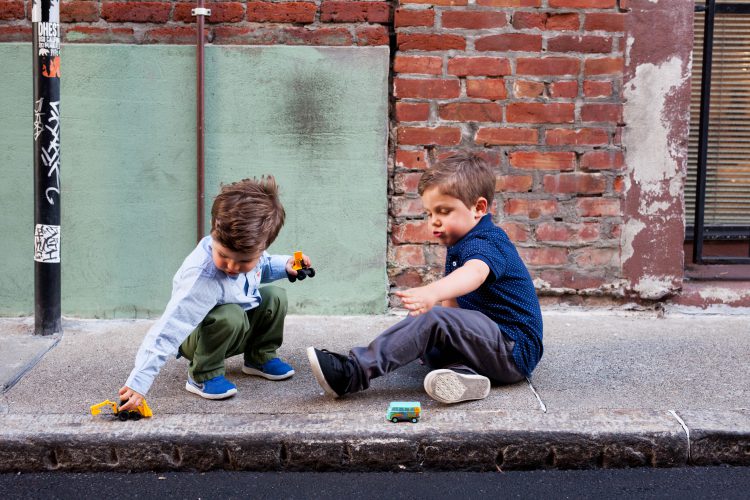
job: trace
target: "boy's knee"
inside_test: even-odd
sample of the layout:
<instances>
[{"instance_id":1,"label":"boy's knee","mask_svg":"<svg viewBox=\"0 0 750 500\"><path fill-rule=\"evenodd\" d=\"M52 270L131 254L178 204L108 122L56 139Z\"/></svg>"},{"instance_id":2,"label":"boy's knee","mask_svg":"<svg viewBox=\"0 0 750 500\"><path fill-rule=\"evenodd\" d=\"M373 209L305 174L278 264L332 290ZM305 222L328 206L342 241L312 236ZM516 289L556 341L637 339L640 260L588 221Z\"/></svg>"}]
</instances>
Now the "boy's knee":
<instances>
[{"instance_id":1,"label":"boy's knee","mask_svg":"<svg viewBox=\"0 0 750 500\"><path fill-rule=\"evenodd\" d=\"M278 310L286 310L288 302L286 290L280 287L270 285L272 286L265 286L259 289L260 291L263 302Z\"/></svg>"},{"instance_id":2,"label":"boy's knee","mask_svg":"<svg viewBox=\"0 0 750 500\"><path fill-rule=\"evenodd\" d=\"M235 329L244 327L246 319L246 313L240 305L236 304L225 304L216 308L209 313L206 319L211 321L214 327L221 330L228 329Z\"/></svg>"}]
</instances>

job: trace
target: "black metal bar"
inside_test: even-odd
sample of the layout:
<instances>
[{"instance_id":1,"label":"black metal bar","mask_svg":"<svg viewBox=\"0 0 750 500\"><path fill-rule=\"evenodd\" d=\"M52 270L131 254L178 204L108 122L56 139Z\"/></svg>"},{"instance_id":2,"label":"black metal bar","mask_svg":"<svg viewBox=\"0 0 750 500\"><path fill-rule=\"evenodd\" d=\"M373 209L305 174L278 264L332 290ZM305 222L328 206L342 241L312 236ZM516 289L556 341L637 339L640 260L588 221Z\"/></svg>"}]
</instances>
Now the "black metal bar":
<instances>
[{"instance_id":1,"label":"black metal bar","mask_svg":"<svg viewBox=\"0 0 750 500\"><path fill-rule=\"evenodd\" d=\"M705 198L707 170L706 166L707 158L710 99L711 73L715 8L715 0L706 0L706 9L704 28L703 53L701 85L701 95L699 129L696 196L693 238L693 263L702 264Z\"/></svg>"},{"instance_id":2,"label":"black metal bar","mask_svg":"<svg viewBox=\"0 0 750 500\"><path fill-rule=\"evenodd\" d=\"M704 224L703 240L737 240L750 239L750 226L705 226ZM695 228L691 225L686 225L686 241L692 241L693 237L692 233Z\"/></svg>"},{"instance_id":3,"label":"black metal bar","mask_svg":"<svg viewBox=\"0 0 750 500\"><path fill-rule=\"evenodd\" d=\"M35 335L48 335L61 332L61 269L60 248L61 222L60 211L60 43L59 1L45 0L33 0L32 11L34 100L33 105L34 182L35 292Z\"/></svg>"},{"instance_id":4,"label":"black metal bar","mask_svg":"<svg viewBox=\"0 0 750 500\"><path fill-rule=\"evenodd\" d=\"M715 12L718 14L750 14L750 3L744 3L742 4L716 4L716 8ZM703 5L695 5L695 12L704 12L708 9Z\"/></svg>"},{"instance_id":5,"label":"black metal bar","mask_svg":"<svg viewBox=\"0 0 750 500\"><path fill-rule=\"evenodd\" d=\"M702 264L750 264L750 257L703 257L703 261Z\"/></svg>"},{"instance_id":6,"label":"black metal bar","mask_svg":"<svg viewBox=\"0 0 750 500\"><path fill-rule=\"evenodd\" d=\"M205 13L204 0L198 0L197 7L195 10L197 30L196 51L196 70L197 88L196 96L197 113L196 117L197 123L196 151L197 157L197 223L196 227L198 242L204 237L204 212L205 200L204 177L204 140L205 136L204 131L204 19Z\"/></svg>"}]
</instances>

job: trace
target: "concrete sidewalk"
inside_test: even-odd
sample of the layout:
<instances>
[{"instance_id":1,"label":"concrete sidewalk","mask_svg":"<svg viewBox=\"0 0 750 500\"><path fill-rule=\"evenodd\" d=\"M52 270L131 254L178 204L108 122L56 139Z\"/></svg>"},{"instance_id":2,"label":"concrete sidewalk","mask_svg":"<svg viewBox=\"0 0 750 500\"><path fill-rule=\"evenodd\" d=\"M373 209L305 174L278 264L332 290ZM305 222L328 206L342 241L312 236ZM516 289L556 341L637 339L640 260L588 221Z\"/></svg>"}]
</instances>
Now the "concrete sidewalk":
<instances>
[{"instance_id":1,"label":"concrete sidewalk","mask_svg":"<svg viewBox=\"0 0 750 500\"><path fill-rule=\"evenodd\" d=\"M226 401L207 401L185 391L186 360L169 360L147 397L155 417L131 423L89 414L89 405L115 397L132 367L135 352L151 321L65 320L62 338L33 337L33 319L0 319L0 346L6 365L0 373L0 471L65 470L151 470L224 468L254 470L490 470L730 464L750 466L750 323L745 316L695 316L593 311L545 311L545 354L531 381L493 389L486 400L446 406L429 399L421 386L427 369L415 363L375 381L368 391L337 400L324 397L309 368L304 349L310 345L341 352L365 343L401 317L395 315L363 317L289 316L285 341L280 353L297 371L290 381L273 382L241 374L241 356L228 361L228 376L238 385L239 395ZM393 424L383 418L390 400L421 401L424 416L420 422Z\"/></svg>"}]
</instances>

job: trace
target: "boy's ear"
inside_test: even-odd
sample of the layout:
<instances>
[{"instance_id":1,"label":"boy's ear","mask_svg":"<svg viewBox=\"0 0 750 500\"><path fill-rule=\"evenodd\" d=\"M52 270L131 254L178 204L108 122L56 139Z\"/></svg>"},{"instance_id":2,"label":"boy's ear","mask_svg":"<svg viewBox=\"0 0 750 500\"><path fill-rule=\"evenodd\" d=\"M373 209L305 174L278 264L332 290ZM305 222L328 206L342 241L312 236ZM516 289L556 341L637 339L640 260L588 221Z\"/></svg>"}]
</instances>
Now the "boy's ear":
<instances>
[{"instance_id":1,"label":"boy's ear","mask_svg":"<svg viewBox=\"0 0 750 500\"><path fill-rule=\"evenodd\" d=\"M474 207L477 215L481 217L482 216L488 213L488 201L485 197L480 197L476 202Z\"/></svg>"}]
</instances>

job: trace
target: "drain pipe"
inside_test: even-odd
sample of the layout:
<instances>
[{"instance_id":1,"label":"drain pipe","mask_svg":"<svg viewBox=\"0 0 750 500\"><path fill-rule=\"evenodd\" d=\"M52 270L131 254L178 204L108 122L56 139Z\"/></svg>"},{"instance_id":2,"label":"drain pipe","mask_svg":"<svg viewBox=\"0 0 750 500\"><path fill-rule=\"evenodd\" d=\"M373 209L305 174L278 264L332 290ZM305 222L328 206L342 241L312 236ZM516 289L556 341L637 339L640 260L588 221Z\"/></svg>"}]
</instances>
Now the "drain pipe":
<instances>
[{"instance_id":1,"label":"drain pipe","mask_svg":"<svg viewBox=\"0 0 750 500\"><path fill-rule=\"evenodd\" d=\"M197 43L196 50L197 72L197 90L196 94L197 104L197 139L197 218L196 225L197 241L200 241L203 236L204 228L204 202L205 198L204 181L204 106L204 16L211 16L211 10L204 7L204 0L198 0L197 7L191 11L192 15L197 17Z\"/></svg>"}]
</instances>

